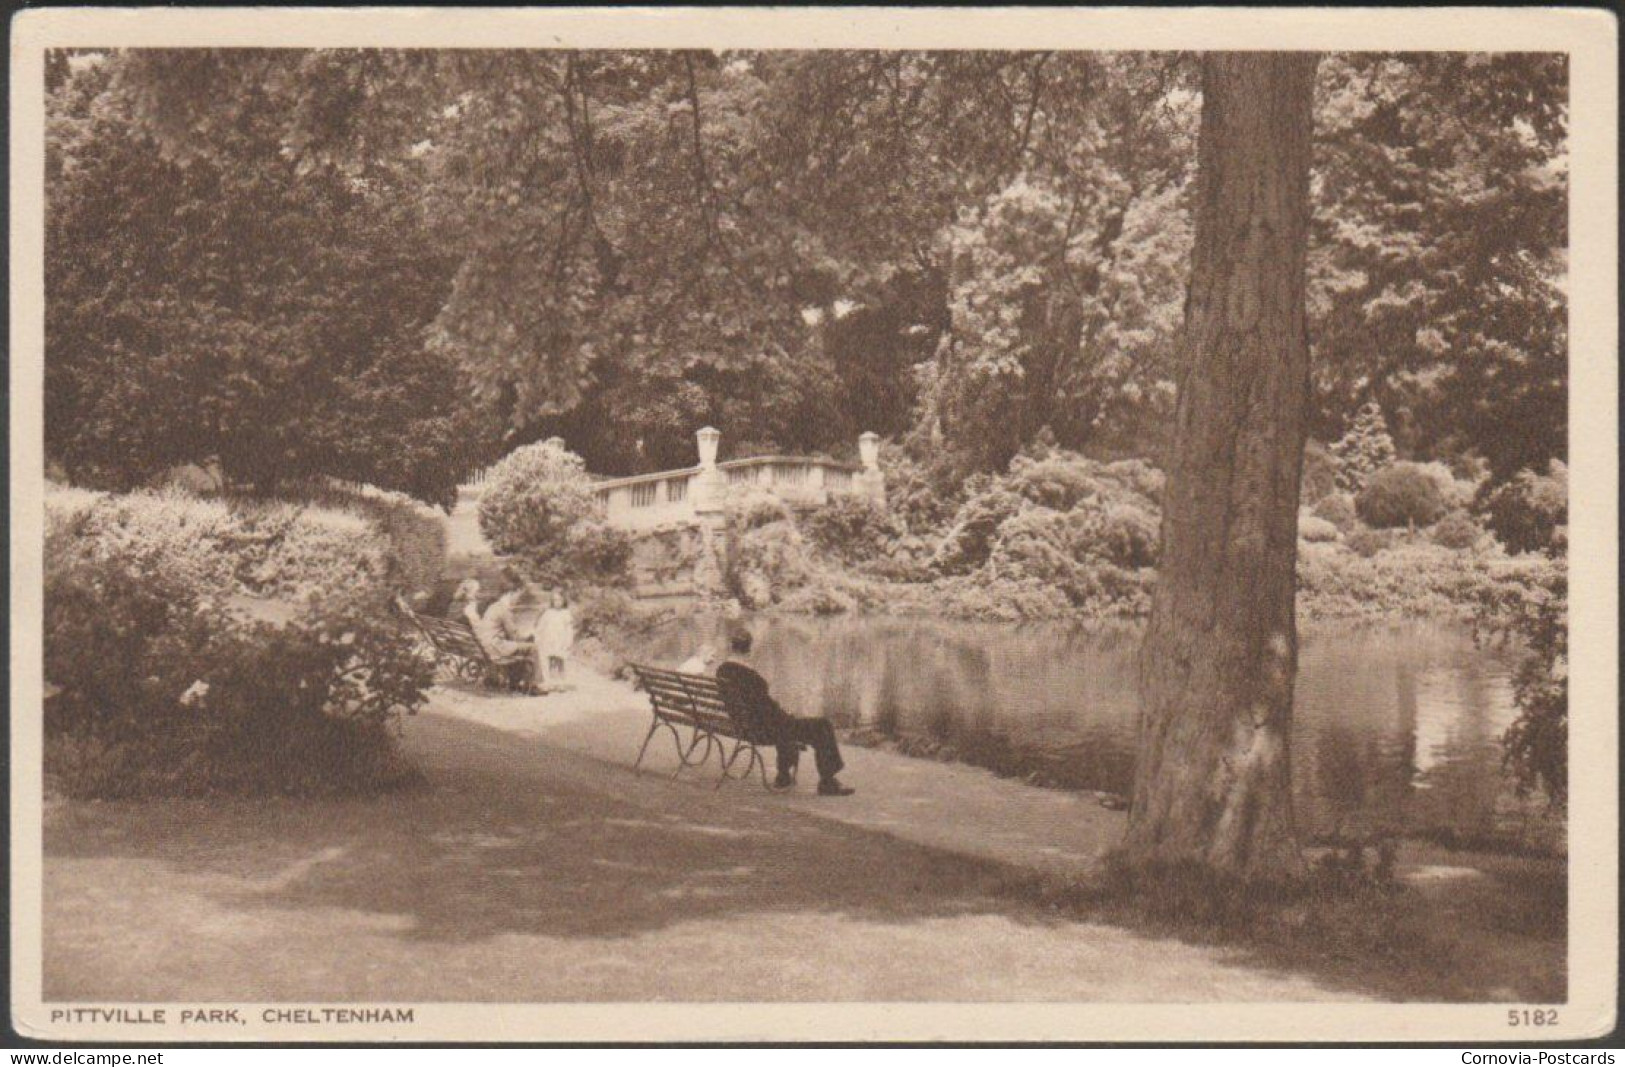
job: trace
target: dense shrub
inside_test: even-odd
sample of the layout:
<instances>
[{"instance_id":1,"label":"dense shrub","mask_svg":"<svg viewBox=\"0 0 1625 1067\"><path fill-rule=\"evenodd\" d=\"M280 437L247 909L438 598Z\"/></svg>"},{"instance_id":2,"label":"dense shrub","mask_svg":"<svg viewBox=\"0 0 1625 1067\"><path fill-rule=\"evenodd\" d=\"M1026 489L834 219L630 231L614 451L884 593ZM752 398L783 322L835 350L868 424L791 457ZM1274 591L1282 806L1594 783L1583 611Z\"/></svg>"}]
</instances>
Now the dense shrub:
<instances>
[{"instance_id":1,"label":"dense shrub","mask_svg":"<svg viewBox=\"0 0 1625 1067\"><path fill-rule=\"evenodd\" d=\"M119 559L138 572L164 575L172 582L195 595L226 596L238 591L238 560L232 549L234 519L223 501L197 499L179 490L123 495L53 492L46 496L47 531L60 538L59 548L95 559Z\"/></svg>"},{"instance_id":2,"label":"dense shrub","mask_svg":"<svg viewBox=\"0 0 1625 1067\"><path fill-rule=\"evenodd\" d=\"M1430 535L1434 543L1450 549L1463 550L1474 548L1483 538L1486 533L1466 510L1459 508L1448 513L1431 528Z\"/></svg>"},{"instance_id":3,"label":"dense shrub","mask_svg":"<svg viewBox=\"0 0 1625 1067\"><path fill-rule=\"evenodd\" d=\"M989 580L976 580L962 577L944 580L933 590L929 606L930 613L949 618L1007 621L1043 620L1068 617L1074 613L1074 606L1060 589L1049 583L1031 578L997 578Z\"/></svg>"},{"instance_id":4,"label":"dense shrub","mask_svg":"<svg viewBox=\"0 0 1625 1067\"><path fill-rule=\"evenodd\" d=\"M70 796L121 796L234 792L358 792L397 784L409 775L394 749L389 726L422 704L432 672L383 606L368 598L330 599L280 627L235 616L173 575L147 567L140 554L91 554L60 538L48 548L45 590L45 676L50 692L45 713L47 775Z\"/></svg>"},{"instance_id":5,"label":"dense shrub","mask_svg":"<svg viewBox=\"0 0 1625 1067\"><path fill-rule=\"evenodd\" d=\"M1353 496L1343 492L1334 492L1324 497L1315 503L1313 510L1314 515L1330 523L1344 533L1350 532L1358 526L1358 519Z\"/></svg>"},{"instance_id":6,"label":"dense shrub","mask_svg":"<svg viewBox=\"0 0 1625 1067\"><path fill-rule=\"evenodd\" d=\"M1498 632L1518 637L1525 651L1513 677L1514 699L1520 713L1502 737L1506 764L1514 773L1522 795L1539 788L1555 806L1567 801L1568 733L1567 560L1560 557L1532 567L1510 568L1482 587L1476 620L1482 632Z\"/></svg>"},{"instance_id":7,"label":"dense shrub","mask_svg":"<svg viewBox=\"0 0 1625 1067\"><path fill-rule=\"evenodd\" d=\"M1526 469L1499 486L1481 489L1478 505L1486 524L1508 550L1514 552L1548 551L1552 548L1558 530L1567 525L1567 466L1560 461L1553 459L1547 474L1542 475Z\"/></svg>"},{"instance_id":8,"label":"dense shrub","mask_svg":"<svg viewBox=\"0 0 1625 1067\"><path fill-rule=\"evenodd\" d=\"M55 491L47 495L46 507L49 529L72 542L75 552L96 559L118 559L142 572L160 572L197 596L223 598L238 594L301 601L314 596L349 595L358 591L382 593L396 573L387 539L372 523L356 514L334 508L252 500L201 499L175 489L122 496Z\"/></svg>"},{"instance_id":9,"label":"dense shrub","mask_svg":"<svg viewBox=\"0 0 1625 1067\"><path fill-rule=\"evenodd\" d=\"M1366 524L1378 529L1427 526L1438 520L1447 511L1447 502L1437 480L1420 465L1401 461L1369 476L1355 499L1356 512Z\"/></svg>"},{"instance_id":10,"label":"dense shrub","mask_svg":"<svg viewBox=\"0 0 1625 1067\"><path fill-rule=\"evenodd\" d=\"M1391 531L1359 527L1346 536L1344 543L1351 552L1363 558L1370 558L1392 546L1395 542L1395 537Z\"/></svg>"},{"instance_id":11,"label":"dense shrub","mask_svg":"<svg viewBox=\"0 0 1625 1067\"><path fill-rule=\"evenodd\" d=\"M1300 539L1306 542L1315 543L1336 542L1341 535L1337 527L1326 519L1310 514L1300 512L1298 523L1298 534Z\"/></svg>"},{"instance_id":12,"label":"dense shrub","mask_svg":"<svg viewBox=\"0 0 1625 1067\"><path fill-rule=\"evenodd\" d=\"M971 497L959 508L932 561L933 568L945 575L964 574L982 565L988 559L996 532L1004 522L1030 506L1024 498L1004 487L995 487Z\"/></svg>"},{"instance_id":13,"label":"dense shrub","mask_svg":"<svg viewBox=\"0 0 1625 1067\"><path fill-rule=\"evenodd\" d=\"M492 468L480 501L478 514L481 531L497 552L517 557L534 579L552 584L571 582L611 583L625 580L633 549L629 538L603 521L583 461L555 439L518 448Z\"/></svg>"},{"instance_id":14,"label":"dense shrub","mask_svg":"<svg viewBox=\"0 0 1625 1067\"><path fill-rule=\"evenodd\" d=\"M1148 509L1126 501L1119 501L1107 505L1093 531L1096 540L1093 553L1125 569L1149 567L1155 563L1159 542L1160 517Z\"/></svg>"},{"instance_id":15,"label":"dense shrub","mask_svg":"<svg viewBox=\"0 0 1625 1067\"><path fill-rule=\"evenodd\" d=\"M1334 544L1308 543L1299 545L1297 574L1299 608L1308 616L1324 618L1348 617L1369 618L1462 616L1471 611L1484 577L1483 564L1474 557L1429 543L1399 544L1385 531L1363 531L1349 537L1350 542L1372 534L1386 542L1384 549L1361 555Z\"/></svg>"},{"instance_id":16,"label":"dense shrub","mask_svg":"<svg viewBox=\"0 0 1625 1067\"><path fill-rule=\"evenodd\" d=\"M730 532L737 534L778 522L788 522L792 520L791 511L781 498L767 489L747 484L728 490L724 506L727 524Z\"/></svg>"},{"instance_id":17,"label":"dense shrub","mask_svg":"<svg viewBox=\"0 0 1625 1067\"><path fill-rule=\"evenodd\" d=\"M1069 510L1086 498L1099 492L1099 474L1095 465L1072 454L1057 451L1040 458L1017 456L1011 462L1006 484L1010 490L1037 505L1059 511Z\"/></svg>"},{"instance_id":18,"label":"dense shrub","mask_svg":"<svg viewBox=\"0 0 1625 1067\"><path fill-rule=\"evenodd\" d=\"M859 609L859 602L848 591L837 584L826 581L814 581L789 593L780 604L781 609L789 613L824 616L850 613Z\"/></svg>"},{"instance_id":19,"label":"dense shrub","mask_svg":"<svg viewBox=\"0 0 1625 1067\"><path fill-rule=\"evenodd\" d=\"M291 600L307 599L312 594L325 597L348 594L356 590L382 588L387 584L392 570L388 542L370 522L356 515L300 509L286 520L279 518L266 530L264 539L254 538L258 562L251 567L238 565L245 588L253 594ZM238 544L238 556L246 563L247 555Z\"/></svg>"},{"instance_id":20,"label":"dense shrub","mask_svg":"<svg viewBox=\"0 0 1625 1067\"><path fill-rule=\"evenodd\" d=\"M1471 503L1477 487L1474 482L1458 478L1448 465L1436 461L1413 464L1417 469L1435 483L1448 510L1463 508Z\"/></svg>"},{"instance_id":21,"label":"dense shrub","mask_svg":"<svg viewBox=\"0 0 1625 1067\"><path fill-rule=\"evenodd\" d=\"M1155 531L1144 514L1123 504L1099 510L1085 506L1064 512L1042 507L1029 508L1001 525L984 576L989 580L1039 581L1061 592L1070 603L1097 615L1133 614L1139 610L1139 600L1150 578L1141 570L1151 557Z\"/></svg>"},{"instance_id":22,"label":"dense shrub","mask_svg":"<svg viewBox=\"0 0 1625 1067\"><path fill-rule=\"evenodd\" d=\"M814 572L805 543L793 523L785 519L747 528L733 535L729 555L728 584L733 595L747 608L760 609L773 605L789 592L807 583Z\"/></svg>"},{"instance_id":23,"label":"dense shrub","mask_svg":"<svg viewBox=\"0 0 1625 1067\"><path fill-rule=\"evenodd\" d=\"M1166 482L1166 475L1160 469L1141 459L1125 459L1106 464L1100 468L1101 477L1124 492L1139 496L1160 511L1162 496Z\"/></svg>"},{"instance_id":24,"label":"dense shrub","mask_svg":"<svg viewBox=\"0 0 1625 1067\"><path fill-rule=\"evenodd\" d=\"M822 506L802 516L801 526L808 539L816 548L840 561L853 564L873 560L885 554L898 538L899 532L886 510L869 498L855 495L836 495Z\"/></svg>"},{"instance_id":25,"label":"dense shrub","mask_svg":"<svg viewBox=\"0 0 1625 1067\"><path fill-rule=\"evenodd\" d=\"M917 535L935 535L940 533L952 519L961 501L961 486L944 464L939 468L917 461L907 449L885 441L882 445L879 463L885 474L888 513L911 533Z\"/></svg>"},{"instance_id":26,"label":"dense shrub","mask_svg":"<svg viewBox=\"0 0 1625 1067\"><path fill-rule=\"evenodd\" d=\"M404 494L367 485L333 485L310 496L311 502L354 512L367 518L388 543L392 582L400 589L412 593L433 590L443 577L447 555L447 527L444 512Z\"/></svg>"},{"instance_id":27,"label":"dense shrub","mask_svg":"<svg viewBox=\"0 0 1625 1067\"><path fill-rule=\"evenodd\" d=\"M1074 512L1036 506L1024 510L1000 524L988 559L989 573L995 576L1041 580L1063 589L1088 558L1084 545L1085 517Z\"/></svg>"}]
</instances>

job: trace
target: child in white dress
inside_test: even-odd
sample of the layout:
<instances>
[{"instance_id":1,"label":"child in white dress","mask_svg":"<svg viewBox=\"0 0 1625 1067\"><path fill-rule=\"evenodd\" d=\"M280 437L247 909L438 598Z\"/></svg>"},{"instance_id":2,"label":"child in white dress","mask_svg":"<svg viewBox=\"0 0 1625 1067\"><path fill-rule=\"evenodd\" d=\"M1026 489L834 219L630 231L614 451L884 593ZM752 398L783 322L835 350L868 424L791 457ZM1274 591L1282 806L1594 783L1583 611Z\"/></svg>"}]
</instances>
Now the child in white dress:
<instances>
[{"instance_id":1,"label":"child in white dress","mask_svg":"<svg viewBox=\"0 0 1625 1067\"><path fill-rule=\"evenodd\" d=\"M539 616L535 626L534 635L537 660L537 677L544 688L563 682L571 649L575 639L574 620L565 593L557 589L550 594L549 606Z\"/></svg>"}]
</instances>

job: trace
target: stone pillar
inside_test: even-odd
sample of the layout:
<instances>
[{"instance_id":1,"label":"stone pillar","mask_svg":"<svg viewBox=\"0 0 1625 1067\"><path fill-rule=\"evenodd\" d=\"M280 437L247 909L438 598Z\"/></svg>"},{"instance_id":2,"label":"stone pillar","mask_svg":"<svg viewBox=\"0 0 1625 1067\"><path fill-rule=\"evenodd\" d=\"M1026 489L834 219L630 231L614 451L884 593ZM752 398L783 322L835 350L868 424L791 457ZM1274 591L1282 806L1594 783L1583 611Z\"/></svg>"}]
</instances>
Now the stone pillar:
<instances>
[{"instance_id":1,"label":"stone pillar","mask_svg":"<svg viewBox=\"0 0 1625 1067\"><path fill-rule=\"evenodd\" d=\"M726 595L727 551L726 539L725 480L716 462L721 433L708 426L696 432L700 472L689 482L689 491L700 540L694 575L696 590L703 599L708 600Z\"/></svg>"},{"instance_id":2,"label":"stone pillar","mask_svg":"<svg viewBox=\"0 0 1625 1067\"><path fill-rule=\"evenodd\" d=\"M884 476L879 466L879 435L871 431L863 433L859 439L859 453L862 464L862 471L856 475L856 483L860 492L878 505L884 507L886 502Z\"/></svg>"}]
</instances>

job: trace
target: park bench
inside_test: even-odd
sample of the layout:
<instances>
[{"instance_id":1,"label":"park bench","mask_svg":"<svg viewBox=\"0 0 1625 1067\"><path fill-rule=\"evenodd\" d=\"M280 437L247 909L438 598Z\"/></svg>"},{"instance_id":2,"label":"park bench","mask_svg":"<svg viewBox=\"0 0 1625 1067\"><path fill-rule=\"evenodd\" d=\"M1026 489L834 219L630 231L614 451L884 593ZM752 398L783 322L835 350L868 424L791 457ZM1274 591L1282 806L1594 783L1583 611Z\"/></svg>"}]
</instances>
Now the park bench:
<instances>
[{"instance_id":1,"label":"park bench","mask_svg":"<svg viewBox=\"0 0 1625 1067\"><path fill-rule=\"evenodd\" d=\"M479 681L491 687L518 690L525 686L525 668L532 660L533 654L527 651L501 657L491 655L481 642L473 629L465 620L445 618L418 612L403 605L401 609L422 636L438 666L452 675L468 681Z\"/></svg>"},{"instance_id":2,"label":"park bench","mask_svg":"<svg viewBox=\"0 0 1625 1067\"><path fill-rule=\"evenodd\" d=\"M773 746L773 739L748 733L740 724L745 721L742 710L731 706L715 678L635 664L628 665L650 700L652 720L633 767L638 770L652 738L663 728L671 732L680 762L673 778L689 767L701 767L715 750L721 769L716 788L731 779L744 780L756 769L765 788L769 788L766 764L757 746ZM742 771L736 774L733 769L741 755L748 757Z\"/></svg>"}]
</instances>

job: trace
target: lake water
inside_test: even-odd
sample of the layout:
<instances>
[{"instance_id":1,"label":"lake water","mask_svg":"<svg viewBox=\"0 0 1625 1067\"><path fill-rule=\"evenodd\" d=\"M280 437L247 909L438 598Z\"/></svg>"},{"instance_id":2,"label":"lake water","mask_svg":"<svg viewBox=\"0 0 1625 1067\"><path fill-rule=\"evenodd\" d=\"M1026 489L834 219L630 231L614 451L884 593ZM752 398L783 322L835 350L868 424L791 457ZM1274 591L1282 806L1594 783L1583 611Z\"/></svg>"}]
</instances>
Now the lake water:
<instances>
[{"instance_id":1,"label":"lake water","mask_svg":"<svg viewBox=\"0 0 1625 1067\"><path fill-rule=\"evenodd\" d=\"M1009 624L850 616L831 619L773 618L756 620L757 647L751 661L768 678L781 703L797 714L823 714L845 728L865 726L886 736L929 736L962 752L1023 750L1057 753L1064 786L1127 793L1134 769L1136 632L1094 633L1066 624ZM1477 648L1468 629L1455 624L1416 623L1392 626L1311 626L1302 634L1293 735L1294 783L1300 823L1306 832L1445 831L1464 836L1505 834L1528 817L1533 805L1518 803L1502 766L1499 736L1515 715L1509 677L1514 658L1501 650ZM666 654L680 659L682 635L668 634Z\"/></svg>"}]
</instances>

